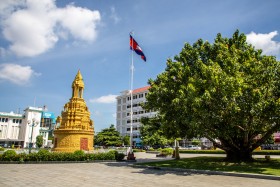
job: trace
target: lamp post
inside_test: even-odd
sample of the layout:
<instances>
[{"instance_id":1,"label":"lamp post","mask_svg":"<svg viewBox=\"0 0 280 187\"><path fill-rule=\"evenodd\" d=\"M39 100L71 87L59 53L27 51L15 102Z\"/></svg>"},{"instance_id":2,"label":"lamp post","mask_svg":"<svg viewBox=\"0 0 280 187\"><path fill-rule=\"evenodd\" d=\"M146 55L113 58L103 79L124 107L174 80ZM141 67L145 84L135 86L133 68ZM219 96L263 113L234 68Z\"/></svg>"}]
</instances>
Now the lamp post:
<instances>
[{"instance_id":1,"label":"lamp post","mask_svg":"<svg viewBox=\"0 0 280 187\"><path fill-rule=\"evenodd\" d=\"M30 155L31 151L33 145L32 141L33 137L33 128L37 126L39 123L37 120L35 123L35 118L33 118L31 123L30 119L29 121L28 119L28 125L31 126L31 135L29 145L29 153Z\"/></svg>"}]
</instances>

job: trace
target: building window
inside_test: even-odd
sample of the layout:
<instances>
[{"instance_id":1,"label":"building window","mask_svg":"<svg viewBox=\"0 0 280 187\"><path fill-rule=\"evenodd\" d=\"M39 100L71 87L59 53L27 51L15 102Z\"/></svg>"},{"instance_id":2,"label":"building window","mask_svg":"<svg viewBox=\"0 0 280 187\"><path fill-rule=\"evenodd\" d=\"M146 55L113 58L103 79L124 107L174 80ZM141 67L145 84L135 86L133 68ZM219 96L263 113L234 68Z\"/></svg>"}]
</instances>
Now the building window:
<instances>
[{"instance_id":1,"label":"building window","mask_svg":"<svg viewBox=\"0 0 280 187\"><path fill-rule=\"evenodd\" d=\"M8 118L0 118L0 123L1 121L4 122L8 122Z\"/></svg>"},{"instance_id":2,"label":"building window","mask_svg":"<svg viewBox=\"0 0 280 187\"><path fill-rule=\"evenodd\" d=\"M140 121L139 119L135 119L134 121L133 119L133 123L136 123Z\"/></svg>"},{"instance_id":3,"label":"building window","mask_svg":"<svg viewBox=\"0 0 280 187\"><path fill-rule=\"evenodd\" d=\"M121 104L121 99L118 99L118 104Z\"/></svg>"},{"instance_id":4,"label":"building window","mask_svg":"<svg viewBox=\"0 0 280 187\"><path fill-rule=\"evenodd\" d=\"M143 94L139 94L139 98L143 98Z\"/></svg>"},{"instance_id":5,"label":"building window","mask_svg":"<svg viewBox=\"0 0 280 187\"><path fill-rule=\"evenodd\" d=\"M137 99L137 95L135 95L134 94L133 99Z\"/></svg>"},{"instance_id":6,"label":"building window","mask_svg":"<svg viewBox=\"0 0 280 187\"><path fill-rule=\"evenodd\" d=\"M131 108L131 105L128 105L127 108Z\"/></svg>"},{"instance_id":7,"label":"building window","mask_svg":"<svg viewBox=\"0 0 280 187\"><path fill-rule=\"evenodd\" d=\"M130 131L130 128L127 128L127 131Z\"/></svg>"},{"instance_id":8,"label":"building window","mask_svg":"<svg viewBox=\"0 0 280 187\"><path fill-rule=\"evenodd\" d=\"M125 110L126 109L126 105L123 105L122 108L122 110Z\"/></svg>"},{"instance_id":9,"label":"building window","mask_svg":"<svg viewBox=\"0 0 280 187\"><path fill-rule=\"evenodd\" d=\"M17 122L15 121L17 120L13 119L13 123Z\"/></svg>"},{"instance_id":10,"label":"building window","mask_svg":"<svg viewBox=\"0 0 280 187\"><path fill-rule=\"evenodd\" d=\"M127 101L130 101L131 99L131 97L127 97Z\"/></svg>"},{"instance_id":11,"label":"building window","mask_svg":"<svg viewBox=\"0 0 280 187\"><path fill-rule=\"evenodd\" d=\"M127 120L127 123L131 123L131 121L129 120Z\"/></svg>"}]
</instances>

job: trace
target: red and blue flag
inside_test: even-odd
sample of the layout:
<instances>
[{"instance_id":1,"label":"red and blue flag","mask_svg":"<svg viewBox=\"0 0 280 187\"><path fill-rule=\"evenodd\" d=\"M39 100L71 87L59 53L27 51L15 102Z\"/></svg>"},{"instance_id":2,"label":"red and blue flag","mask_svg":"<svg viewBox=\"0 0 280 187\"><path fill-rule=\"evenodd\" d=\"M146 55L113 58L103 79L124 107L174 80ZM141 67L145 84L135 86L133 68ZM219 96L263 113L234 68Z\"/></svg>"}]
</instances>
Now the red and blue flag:
<instances>
[{"instance_id":1,"label":"red and blue flag","mask_svg":"<svg viewBox=\"0 0 280 187\"><path fill-rule=\"evenodd\" d=\"M146 61L146 58L142 50L138 44L130 34L130 49L135 51L138 55L140 55L143 60Z\"/></svg>"}]
</instances>

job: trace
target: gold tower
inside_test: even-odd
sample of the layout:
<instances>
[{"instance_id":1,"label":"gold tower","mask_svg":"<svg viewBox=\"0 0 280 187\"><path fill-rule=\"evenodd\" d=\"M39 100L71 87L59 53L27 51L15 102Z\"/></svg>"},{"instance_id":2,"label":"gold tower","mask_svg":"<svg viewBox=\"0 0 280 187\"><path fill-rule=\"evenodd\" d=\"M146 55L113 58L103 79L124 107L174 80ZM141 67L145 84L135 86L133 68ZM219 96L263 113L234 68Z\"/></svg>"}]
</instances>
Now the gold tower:
<instances>
[{"instance_id":1,"label":"gold tower","mask_svg":"<svg viewBox=\"0 0 280 187\"><path fill-rule=\"evenodd\" d=\"M62 152L73 152L77 150L84 150L88 151L93 150L94 134L94 126L93 122L90 118L90 113L83 98L84 82L81 74L79 70L72 84L72 96L69 100L69 102L64 105L64 111L61 112L61 118L59 115L56 122L56 128L54 131L54 146L53 151Z\"/></svg>"}]
</instances>

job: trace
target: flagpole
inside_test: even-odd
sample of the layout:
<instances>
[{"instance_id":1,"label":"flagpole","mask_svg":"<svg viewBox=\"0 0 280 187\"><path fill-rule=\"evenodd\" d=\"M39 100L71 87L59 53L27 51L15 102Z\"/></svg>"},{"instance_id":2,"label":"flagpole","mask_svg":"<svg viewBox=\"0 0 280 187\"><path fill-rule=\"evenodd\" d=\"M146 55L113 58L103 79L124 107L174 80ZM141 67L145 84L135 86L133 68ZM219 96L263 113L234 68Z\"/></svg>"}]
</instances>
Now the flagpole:
<instances>
[{"instance_id":1,"label":"flagpole","mask_svg":"<svg viewBox=\"0 0 280 187\"><path fill-rule=\"evenodd\" d=\"M130 154L134 153L133 152L132 146L133 142L133 77L134 73L133 56L133 48L131 51L131 75L130 79L131 77L130 84L130 97L131 97L130 99L131 103L130 101L131 106L130 111ZM133 36L133 32L130 32L130 35ZM132 41L132 47L133 45L133 39Z\"/></svg>"}]
</instances>

